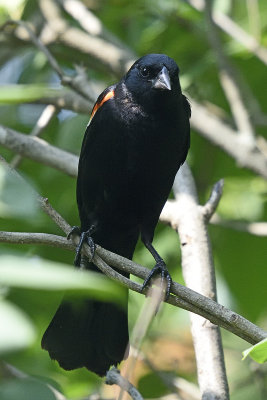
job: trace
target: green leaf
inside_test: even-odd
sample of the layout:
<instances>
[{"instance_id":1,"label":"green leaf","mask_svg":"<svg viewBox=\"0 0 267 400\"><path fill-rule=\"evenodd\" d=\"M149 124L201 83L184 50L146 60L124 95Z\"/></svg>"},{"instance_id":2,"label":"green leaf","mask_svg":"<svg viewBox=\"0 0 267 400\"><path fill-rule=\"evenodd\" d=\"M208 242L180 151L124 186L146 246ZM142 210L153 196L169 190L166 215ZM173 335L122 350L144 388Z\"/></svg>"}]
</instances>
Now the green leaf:
<instances>
[{"instance_id":1,"label":"green leaf","mask_svg":"<svg viewBox=\"0 0 267 400\"><path fill-rule=\"evenodd\" d=\"M138 386L138 390L143 394L141 395L145 398L157 398L162 397L170 393L170 391L162 381L154 373L150 373L143 376L139 379Z\"/></svg>"},{"instance_id":2,"label":"green leaf","mask_svg":"<svg viewBox=\"0 0 267 400\"><path fill-rule=\"evenodd\" d=\"M224 217L231 219L243 219L249 221L254 221L263 217L264 205L264 199L267 189L267 183L261 177L245 178L228 177L225 179L224 192L220 202L218 212Z\"/></svg>"},{"instance_id":3,"label":"green leaf","mask_svg":"<svg viewBox=\"0 0 267 400\"><path fill-rule=\"evenodd\" d=\"M259 363L263 363L267 361L267 338L266 338L255 345L243 351L243 360L249 355L253 360Z\"/></svg>"},{"instance_id":4,"label":"green leaf","mask_svg":"<svg viewBox=\"0 0 267 400\"><path fill-rule=\"evenodd\" d=\"M57 96L59 92L62 92L62 89L53 88L46 85L36 84L19 84L15 85L9 84L11 85L0 85L0 104L14 104L26 102L32 102L44 97L52 97Z\"/></svg>"},{"instance_id":5,"label":"green leaf","mask_svg":"<svg viewBox=\"0 0 267 400\"><path fill-rule=\"evenodd\" d=\"M23 379L19 379L10 381L3 384L0 388L0 396L1 400L18 400L16 399L25 400L55 400L57 398L53 392L52 388L45 384L35 379L31 378L25 378Z\"/></svg>"},{"instance_id":6,"label":"green leaf","mask_svg":"<svg viewBox=\"0 0 267 400\"><path fill-rule=\"evenodd\" d=\"M0 354L7 353L7 352L20 350L32 344L35 338L35 331L34 327L29 318L23 311L13 304L7 301L3 300L0 303L0 327L1 325L0 333Z\"/></svg>"},{"instance_id":7,"label":"green leaf","mask_svg":"<svg viewBox=\"0 0 267 400\"><path fill-rule=\"evenodd\" d=\"M108 300L120 303L125 299L126 293L125 288L100 273L70 268L70 266L40 259L30 259L12 256L2 256L0 259L0 279L1 285L9 287L29 288L38 290L67 291L77 295L78 294L86 295L101 300Z\"/></svg>"}]
</instances>

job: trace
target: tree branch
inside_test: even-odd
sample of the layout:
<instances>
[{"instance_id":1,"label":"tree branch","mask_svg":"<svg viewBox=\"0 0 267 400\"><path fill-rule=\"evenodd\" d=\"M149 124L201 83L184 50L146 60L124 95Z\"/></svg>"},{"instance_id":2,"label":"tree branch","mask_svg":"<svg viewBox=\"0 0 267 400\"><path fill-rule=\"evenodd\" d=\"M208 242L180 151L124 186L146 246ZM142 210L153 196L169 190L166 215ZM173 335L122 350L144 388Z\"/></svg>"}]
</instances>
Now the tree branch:
<instances>
[{"instance_id":1,"label":"tree branch","mask_svg":"<svg viewBox=\"0 0 267 400\"><path fill-rule=\"evenodd\" d=\"M204 206L202 206L202 214L205 218L207 222L210 220L214 213L218 205L221 198L223 189L224 181L225 180L221 179L213 186L210 197Z\"/></svg>"},{"instance_id":2,"label":"tree branch","mask_svg":"<svg viewBox=\"0 0 267 400\"><path fill-rule=\"evenodd\" d=\"M44 54L53 70L57 73L61 81L62 85L66 85L70 87L86 99L90 101L96 97L96 93L95 93L93 88L86 78L84 70L85 69L79 68L76 69L76 75L72 77L65 75L63 71L53 56L40 38L38 38L32 28L24 21L8 20L0 27L0 31L4 31L6 27L11 26L18 26L19 28L17 34L18 37L23 39L29 40ZM52 8L55 8L55 5L52 1ZM21 33L20 29L26 31ZM65 23L63 19L61 23ZM49 0L46 0L46 4Z\"/></svg>"},{"instance_id":3,"label":"tree branch","mask_svg":"<svg viewBox=\"0 0 267 400\"><path fill-rule=\"evenodd\" d=\"M214 214L211 219L210 222L213 224L232 229L237 230L242 232L246 232L257 236L267 236L267 222L246 222L234 220L226 220L222 218L217 214Z\"/></svg>"},{"instance_id":4,"label":"tree branch","mask_svg":"<svg viewBox=\"0 0 267 400\"><path fill-rule=\"evenodd\" d=\"M77 176L78 164L78 157L49 144L45 141L39 138L19 133L0 124L0 144L23 156L57 169L71 176Z\"/></svg>"},{"instance_id":5,"label":"tree branch","mask_svg":"<svg viewBox=\"0 0 267 400\"><path fill-rule=\"evenodd\" d=\"M173 305L201 315L216 324L222 327L252 344L256 343L267 337L267 333L263 330L243 317L212 300L174 281L171 290L174 295L171 295L167 302ZM140 293L145 294L142 290L142 285L127 279L112 269L109 265L145 280L151 270L123 257L115 254L97 245L96 252L97 257L93 260L96 264L105 274L109 274L110 277L123 283L130 289ZM6 232L0 230L0 242L4 243L23 244L37 244L63 248L63 249L73 251L76 249L76 241L72 242L64 237L50 234L40 233ZM42 208L56 223L66 234L71 230L70 226L51 206L46 199L40 199L44 203ZM84 244L83 252L87 257L91 257L90 247Z\"/></svg>"},{"instance_id":6,"label":"tree branch","mask_svg":"<svg viewBox=\"0 0 267 400\"><path fill-rule=\"evenodd\" d=\"M216 286L215 275L210 242L205 221L207 214L204 218L202 207L199 207L197 194L194 179L186 162L180 169L176 176L173 188L175 197L175 203L176 209L173 209L174 213L171 218L176 222L181 244L183 274L187 286L216 301ZM224 358L220 331L218 327L195 314L191 314L191 328L195 350L198 374L198 380L203 400L229 400L229 395L228 385L224 362ZM219 194L212 195L207 209L209 209L208 216L209 216L219 201L221 190L217 190Z\"/></svg>"},{"instance_id":7,"label":"tree branch","mask_svg":"<svg viewBox=\"0 0 267 400\"><path fill-rule=\"evenodd\" d=\"M112 369L107 372L106 377L105 383L108 385L112 385L116 384L117 385L123 390L127 392L131 396L133 400L143 400L143 398L136 388L127 380L123 377L120 375L120 371L117 368L113 367Z\"/></svg>"}]
</instances>

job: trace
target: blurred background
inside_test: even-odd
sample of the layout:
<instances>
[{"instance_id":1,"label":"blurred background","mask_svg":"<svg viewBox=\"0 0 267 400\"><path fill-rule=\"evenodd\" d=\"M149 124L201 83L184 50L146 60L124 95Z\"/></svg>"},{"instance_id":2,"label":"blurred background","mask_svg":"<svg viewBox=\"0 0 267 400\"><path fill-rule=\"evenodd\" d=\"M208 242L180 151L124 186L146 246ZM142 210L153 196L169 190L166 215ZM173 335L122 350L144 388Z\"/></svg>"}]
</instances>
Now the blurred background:
<instances>
[{"instance_id":1,"label":"blurred background","mask_svg":"<svg viewBox=\"0 0 267 400\"><path fill-rule=\"evenodd\" d=\"M108 0L0 0L0 24L5 24L0 33L0 154L12 165L16 165L27 184L11 174L2 166L0 170L0 211L1 231L44 232L62 235L60 229L37 206L31 187L48 199L55 209L72 225L79 225L75 193L76 179L56 167L52 167L25 156L19 161L14 158L16 154L2 138L6 127L27 135L37 130L46 142L78 156L84 133L95 97L108 85L118 81L135 59L147 53L166 53L179 64L181 87L192 103L192 125L191 146L188 161L195 179L201 204L207 201L213 184L224 177L224 192L215 217L209 229L216 269L219 302L241 314L263 328L267 328L267 244L266 202L267 186L267 100L267 2L263 0L247 0L241 1L219 0L213 2L213 21L210 17L210 4L200 0ZM28 289L21 282L24 262L21 270L0 288L0 357L13 368L1 363L0 378L0 399L54 399L54 395L48 387L47 382L61 391L69 399L82 399L100 391L105 396L113 396L110 391L105 392L100 379L86 370L67 372L60 369L40 347L41 337L56 309L62 295L60 290L49 291L49 276L46 287L40 288L33 282ZM134 382L146 398L157 398L171 393L165 378L179 377L195 385L197 380L188 313L164 304L155 320L143 345L144 359L139 361L136 367ZM223 341L231 395L232 400L262 400L267 398L266 369L249 360L241 361L243 350L249 346L246 342L223 330ZM73 252L48 246L0 243L0 263L7 259L18 269L21 261L30 258L32 262L43 262L49 267L54 262L72 265L74 256ZM182 284L179 239L175 231L160 222L154 241L155 246L166 262L174 279ZM144 300L143 296L130 293L129 309L131 330ZM148 267L153 267L153 260L143 245L138 244L134 260ZM87 77L88 87L79 89L78 83L73 87L70 80L76 76ZM58 68L44 52L37 38L43 42L58 64ZM23 24L5 23L11 19L27 22L33 33L29 35ZM219 124L220 130L209 133L214 118ZM159 378L153 367L165 373L163 380ZM237 140L232 140L222 128L228 129ZM23 381L15 379L21 372L27 376ZM41 115L45 121L43 129L39 129ZM183 399L191 399L184 388ZM87 90L87 100L82 91Z\"/></svg>"}]
</instances>

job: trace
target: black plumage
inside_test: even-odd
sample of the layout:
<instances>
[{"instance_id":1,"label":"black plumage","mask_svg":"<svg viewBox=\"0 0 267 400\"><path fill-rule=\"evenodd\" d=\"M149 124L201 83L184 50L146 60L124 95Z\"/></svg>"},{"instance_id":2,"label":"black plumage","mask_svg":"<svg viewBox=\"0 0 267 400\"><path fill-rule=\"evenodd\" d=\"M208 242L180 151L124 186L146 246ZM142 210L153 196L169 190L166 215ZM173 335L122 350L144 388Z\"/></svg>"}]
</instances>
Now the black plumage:
<instances>
[{"instance_id":1,"label":"black plumage","mask_svg":"<svg viewBox=\"0 0 267 400\"><path fill-rule=\"evenodd\" d=\"M174 60L163 54L149 54L137 60L119 83L108 88L100 95L94 107L91 119L85 133L80 156L77 186L77 200L81 224L81 232L90 232L83 237L92 245L92 241L111 251L131 259L139 236L157 262L152 274L160 272L168 281L170 287L171 280L165 264L152 245L153 235L161 211L169 195L177 171L186 158L190 141L190 106L180 88L178 67ZM79 305L65 299L60 306L43 337L42 347L49 351L50 357L57 360L62 367L68 370L84 366L99 375L104 375L111 365L119 363L123 359L128 342L128 331L127 312L114 304L87 299ZM87 262L87 268L97 270L92 263ZM75 262L80 263L79 253Z\"/></svg>"}]
</instances>

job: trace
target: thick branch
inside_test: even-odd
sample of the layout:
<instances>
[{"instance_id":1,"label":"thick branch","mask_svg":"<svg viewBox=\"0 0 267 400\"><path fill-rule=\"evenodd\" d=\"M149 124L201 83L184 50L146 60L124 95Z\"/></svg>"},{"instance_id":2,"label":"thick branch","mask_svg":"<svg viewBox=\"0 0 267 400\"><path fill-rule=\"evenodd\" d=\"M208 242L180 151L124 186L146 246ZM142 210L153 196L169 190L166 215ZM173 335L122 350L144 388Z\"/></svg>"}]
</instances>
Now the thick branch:
<instances>
[{"instance_id":1,"label":"thick branch","mask_svg":"<svg viewBox=\"0 0 267 400\"><path fill-rule=\"evenodd\" d=\"M78 157L72 154L57 148L49 144L45 141L39 138L19 133L0 124L0 144L19 154L64 172L71 176L77 176L78 161Z\"/></svg>"},{"instance_id":2,"label":"thick branch","mask_svg":"<svg viewBox=\"0 0 267 400\"><path fill-rule=\"evenodd\" d=\"M210 242L202 209L199 207L194 180L190 170L186 163L180 169L175 179L173 190L175 195L176 211L172 217L177 223L178 231L181 243L183 275L187 286L216 301L216 286L215 275ZM191 314L191 328L195 350L197 365L199 384L202 396L202 400L229 400L229 395L227 379L224 362L224 358L220 331L217 326L194 314ZM212 196L210 201L213 205L208 212L211 213L220 196Z\"/></svg>"}]
</instances>

